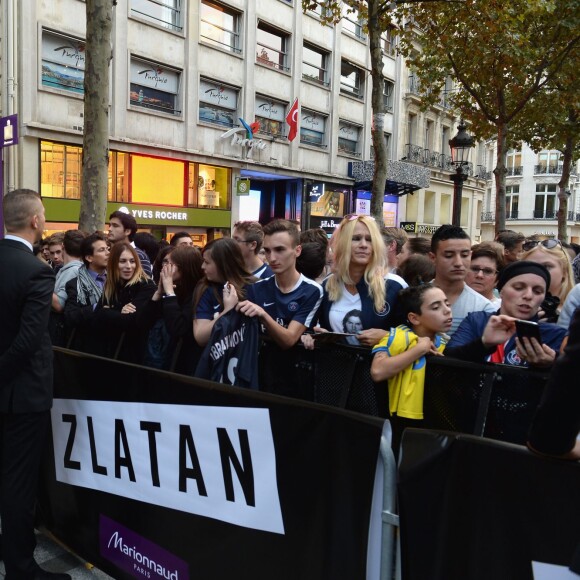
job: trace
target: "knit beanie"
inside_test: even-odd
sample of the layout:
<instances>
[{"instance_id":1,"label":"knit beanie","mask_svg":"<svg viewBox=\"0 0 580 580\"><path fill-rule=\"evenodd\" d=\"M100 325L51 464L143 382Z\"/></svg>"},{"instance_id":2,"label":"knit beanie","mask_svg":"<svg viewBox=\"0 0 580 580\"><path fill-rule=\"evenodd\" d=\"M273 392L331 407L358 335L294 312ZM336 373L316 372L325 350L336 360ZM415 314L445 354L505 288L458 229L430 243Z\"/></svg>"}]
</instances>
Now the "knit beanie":
<instances>
[{"instance_id":1,"label":"knit beanie","mask_svg":"<svg viewBox=\"0 0 580 580\"><path fill-rule=\"evenodd\" d=\"M535 262L522 260L520 261L513 262L503 269L498 277L497 290L500 291L507 282L514 277L526 274L534 274L539 276L545 280L547 292L551 282L550 272L542 265Z\"/></svg>"}]
</instances>

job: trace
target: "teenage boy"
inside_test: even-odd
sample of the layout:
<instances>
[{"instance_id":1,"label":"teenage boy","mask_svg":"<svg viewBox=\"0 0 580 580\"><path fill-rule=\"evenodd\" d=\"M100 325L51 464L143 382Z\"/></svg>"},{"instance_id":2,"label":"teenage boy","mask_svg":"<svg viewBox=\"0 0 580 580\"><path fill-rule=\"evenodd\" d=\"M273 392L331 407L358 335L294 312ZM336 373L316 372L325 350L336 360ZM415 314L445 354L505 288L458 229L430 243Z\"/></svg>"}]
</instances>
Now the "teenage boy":
<instances>
[{"instance_id":1,"label":"teenage boy","mask_svg":"<svg viewBox=\"0 0 580 580\"><path fill-rule=\"evenodd\" d=\"M59 271L56 276L55 290L53 294L52 307L53 311L59 313L63 312L67 296L65 287L69 281L76 277L79 269L82 265L81 257L81 244L86 236L84 232L77 230L69 230L65 232L63 240L62 259L63 266Z\"/></svg>"},{"instance_id":2,"label":"teenage boy","mask_svg":"<svg viewBox=\"0 0 580 580\"><path fill-rule=\"evenodd\" d=\"M465 282L471 259L471 241L466 232L460 226L442 225L434 234L431 241L431 249L430 256L435 266L435 276L433 283L443 290L453 310L453 323L448 333L451 336L465 317L471 312L480 311L493 312L497 310L490 301L468 286Z\"/></svg>"},{"instance_id":3,"label":"teenage boy","mask_svg":"<svg viewBox=\"0 0 580 580\"><path fill-rule=\"evenodd\" d=\"M89 347L92 338L92 332L90 325L95 307L101 297L106 279L106 269L109 257L109 247L103 234L96 232L83 239L80 247L83 263L77 272L77 276L66 284L67 298L64 309L64 317L66 326L69 333L75 328L75 334L72 340L71 348L84 351L93 352Z\"/></svg>"},{"instance_id":4,"label":"teenage boy","mask_svg":"<svg viewBox=\"0 0 580 580\"><path fill-rule=\"evenodd\" d=\"M399 292L399 305L409 324L395 327L371 350L374 356L371 367L371 376L375 382L389 380L389 406L391 415L413 419L423 419L423 400L426 362L425 356L429 354L440 355L445 348L446 338L441 335L450 329L452 322L451 308L443 291L432 284L425 284L420 286L410 287Z\"/></svg>"},{"instance_id":5,"label":"teenage boy","mask_svg":"<svg viewBox=\"0 0 580 580\"><path fill-rule=\"evenodd\" d=\"M137 231L137 223L134 217L130 214L117 210L112 213L109 218L109 230L107 238L110 244L113 245L118 242L123 241L131 244L135 250L140 260L142 269L149 278L152 278L152 268L151 263L146 253L135 245L134 238Z\"/></svg>"},{"instance_id":6,"label":"teenage boy","mask_svg":"<svg viewBox=\"0 0 580 580\"><path fill-rule=\"evenodd\" d=\"M299 231L296 225L286 220L275 220L264 226L264 249L274 276L259 281L247 288L247 300L240 302L237 308L244 314L251 317L257 316L261 323L263 331L273 342L267 342L261 352L261 390L292 396L309 396L305 393L300 393L298 385L294 381L294 357L289 353L283 353L296 344L306 329L311 325L322 300L323 291L320 285L299 273L296 268L296 260L302 251L299 242Z\"/></svg>"},{"instance_id":7,"label":"teenage boy","mask_svg":"<svg viewBox=\"0 0 580 580\"><path fill-rule=\"evenodd\" d=\"M48 243L48 248L50 260L50 264L56 274L62 267L63 265L63 250L64 232L58 232L49 237Z\"/></svg>"},{"instance_id":8,"label":"teenage boy","mask_svg":"<svg viewBox=\"0 0 580 580\"><path fill-rule=\"evenodd\" d=\"M260 259L259 254L263 244L264 234L263 229L260 223L255 221L239 221L234 224L233 238L239 245L247 270L254 276L259 279L266 279L274 274L271 268Z\"/></svg>"}]
</instances>

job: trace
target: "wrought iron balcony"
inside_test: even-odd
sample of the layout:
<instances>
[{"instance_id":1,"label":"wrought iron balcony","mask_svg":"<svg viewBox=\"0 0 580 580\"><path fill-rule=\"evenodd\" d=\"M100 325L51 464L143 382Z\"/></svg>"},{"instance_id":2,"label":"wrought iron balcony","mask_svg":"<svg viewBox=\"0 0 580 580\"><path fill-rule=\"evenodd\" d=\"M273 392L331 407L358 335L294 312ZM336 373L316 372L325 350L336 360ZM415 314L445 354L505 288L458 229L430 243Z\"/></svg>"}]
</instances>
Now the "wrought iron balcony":
<instances>
[{"instance_id":1,"label":"wrought iron balcony","mask_svg":"<svg viewBox=\"0 0 580 580\"><path fill-rule=\"evenodd\" d=\"M533 210L532 214L523 215L519 210L506 211L506 220L530 221L535 220L557 220L557 210ZM495 222L495 212L481 212L481 222ZM580 212L568 211L567 220L570 221L580 221Z\"/></svg>"},{"instance_id":2,"label":"wrought iron balcony","mask_svg":"<svg viewBox=\"0 0 580 580\"><path fill-rule=\"evenodd\" d=\"M453 171L454 169L453 161L451 156L446 154L441 154L440 159L440 167L445 170L449 171Z\"/></svg>"},{"instance_id":3,"label":"wrought iron balcony","mask_svg":"<svg viewBox=\"0 0 580 580\"><path fill-rule=\"evenodd\" d=\"M424 158L423 148L419 146L412 144L407 144L405 147L405 156L406 154L405 160L417 163L422 163Z\"/></svg>"},{"instance_id":4,"label":"wrought iron balcony","mask_svg":"<svg viewBox=\"0 0 580 580\"><path fill-rule=\"evenodd\" d=\"M541 219L552 220L556 219L556 211L554 210L534 210L533 213L533 219Z\"/></svg>"},{"instance_id":5,"label":"wrought iron balcony","mask_svg":"<svg viewBox=\"0 0 580 580\"><path fill-rule=\"evenodd\" d=\"M416 76L409 76L408 79L408 92L416 95L420 95L421 93L420 81L419 80Z\"/></svg>"},{"instance_id":6,"label":"wrought iron balcony","mask_svg":"<svg viewBox=\"0 0 580 580\"><path fill-rule=\"evenodd\" d=\"M513 176L521 176L523 172L523 166L516 166L514 167L508 167L507 170L507 175L508 177Z\"/></svg>"},{"instance_id":7,"label":"wrought iron balcony","mask_svg":"<svg viewBox=\"0 0 580 580\"><path fill-rule=\"evenodd\" d=\"M534 170L534 175L543 174L550 174L557 175L562 173L563 165L561 164L543 164L539 165L535 165Z\"/></svg>"}]
</instances>

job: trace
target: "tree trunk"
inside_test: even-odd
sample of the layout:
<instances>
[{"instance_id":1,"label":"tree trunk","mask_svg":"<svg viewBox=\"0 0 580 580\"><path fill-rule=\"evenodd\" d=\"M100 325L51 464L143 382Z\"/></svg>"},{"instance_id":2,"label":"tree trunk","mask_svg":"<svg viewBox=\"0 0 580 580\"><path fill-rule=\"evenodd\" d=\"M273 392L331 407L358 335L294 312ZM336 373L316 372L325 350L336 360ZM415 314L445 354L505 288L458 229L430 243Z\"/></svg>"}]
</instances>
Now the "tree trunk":
<instances>
[{"instance_id":1,"label":"tree trunk","mask_svg":"<svg viewBox=\"0 0 580 580\"><path fill-rule=\"evenodd\" d=\"M568 214L568 194L566 193L568 188L573 159L573 154L577 139L576 135L569 134L566 139L563 154L563 163L561 179L558 184L558 195L559 205L557 214L558 226L558 239L564 242L568 242L568 232L567 228ZM575 125L577 116L574 110L570 110L568 117L571 126Z\"/></svg>"},{"instance_id":2,"label":"tree trunk","mask_svg":"<svg viewBox=\"0 0 580 580\"><path fill-rule=\"evenodd\" d=\"M496 166L493 172L495 176L496 190L496 209L495 232L496 236L502 230L506 230L506 181L507 169L506 165L507 157L507 124L498 124Z\"/></svg>"},{"instance_id":3,"label":"tree trunk","mask_svg":"<svg viewBox=\"0 0 580 580\"><path fill-rule=\"evenodd\" d=\"M374 170L371 197L371 213L380 227L384 227L383 210L384 194L387 175L388 153L384 135L384 124L385 112L383 92L384 77L382 72L383 68L383 63L381 45L381 30L379 22L379 0L368 0L368 27L370 47L372 86L372 114L373 120L371 132L374 151Z\"/></svg>"},{"instance_id":4,"label":"tree trunk","mask_svg":"<svg viewBox=\"0 0 580 580\"><path fill-rule=\"evenodd\" d=\"M112 57L111 40L113 0L86 0L86 55L84 85L84 127L81 202L79 229L89 232L103 229L105 224L108 183L109 137L109 64Z\"/></svg>"}]
</instances>

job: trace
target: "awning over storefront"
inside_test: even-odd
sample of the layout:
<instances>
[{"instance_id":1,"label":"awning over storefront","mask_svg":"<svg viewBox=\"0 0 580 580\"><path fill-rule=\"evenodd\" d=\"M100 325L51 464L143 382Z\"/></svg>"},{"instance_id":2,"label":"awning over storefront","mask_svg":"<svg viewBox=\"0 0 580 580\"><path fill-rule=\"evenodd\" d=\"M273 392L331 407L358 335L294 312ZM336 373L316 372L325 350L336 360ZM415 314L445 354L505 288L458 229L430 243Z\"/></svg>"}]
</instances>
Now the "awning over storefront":
<instances>
[{"instance_id":1,"label":"awning over storefront","mask_svg":"<svg viewBox=\"0 0 580 580\"><path fill-rule=\"evenodd\" d=\"M430 171L428 168L400 161L388 161L387 170L387 180L385 186L385 194L400 196L411 193L422 188L428 187L430 183ZM362 189L371 190L374 171L374 160L367 160L365 161L355 161L349 163L349 177L355 178L355 189Z\"/></svg>"}]
</instances>

